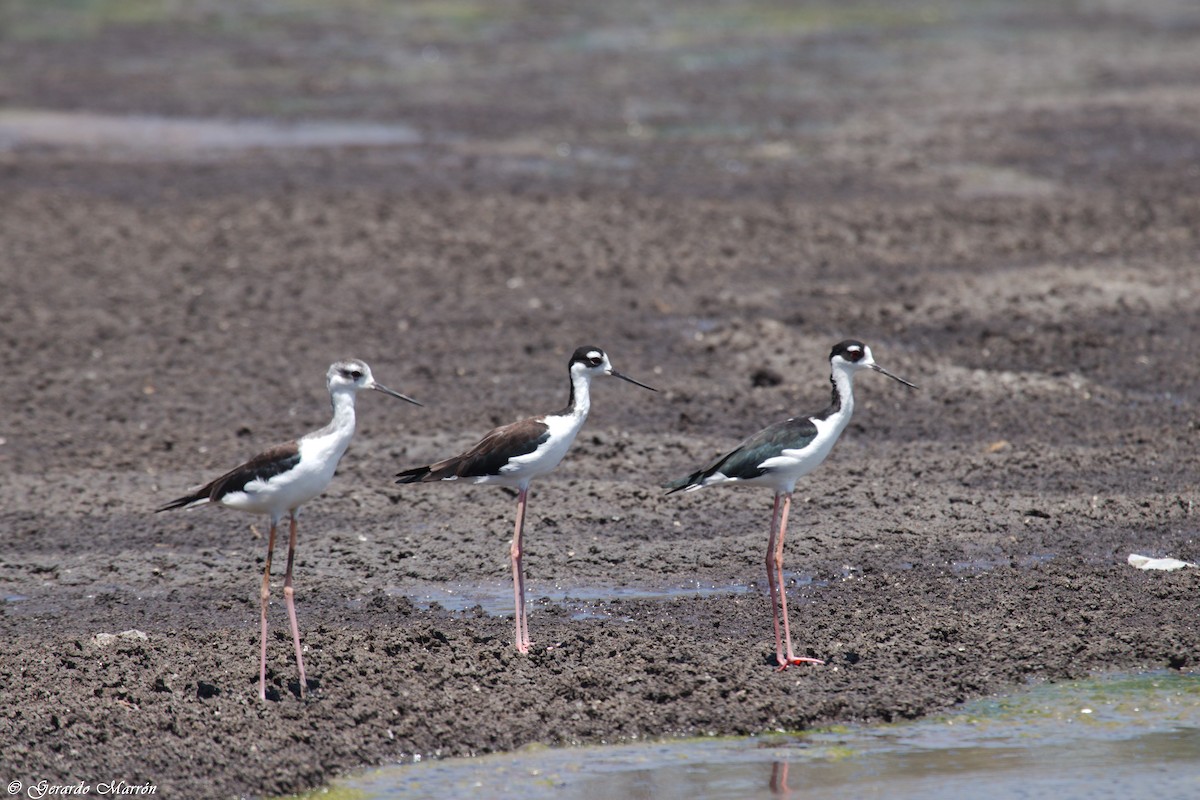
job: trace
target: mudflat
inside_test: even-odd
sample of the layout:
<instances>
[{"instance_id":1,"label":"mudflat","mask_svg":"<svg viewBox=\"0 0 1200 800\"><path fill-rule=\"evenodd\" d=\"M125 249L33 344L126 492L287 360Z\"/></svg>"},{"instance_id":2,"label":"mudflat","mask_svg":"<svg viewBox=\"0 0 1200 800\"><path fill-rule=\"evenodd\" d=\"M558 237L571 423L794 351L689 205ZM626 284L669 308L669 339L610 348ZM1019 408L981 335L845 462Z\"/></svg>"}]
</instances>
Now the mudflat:
<instances>
[{"instance_id":1,"label":"mudflat","mask_svg":"<svg viewBox=\"0 0 1200 800\"><path fill-rule=\"evenodd\" d=\"M988 693L1110 669L1195 669L1200 653L1196 571L1142 572L1125 563L1129 553L1197 559L1200 510L1200 8L1170 0L1074 4L1071 13L1036 2L833 4L619 3L348 4L345 8L223 1L131 13L129 4L8 4L0 14L0 398L0 744L5 782L154 784L165 797L262 796L308 789L349 770L403 759L682 734L732 734L921 716ZM261 450L326 423L325 367L346 356L368 360L378 380L427 404L421 409L373 393L360 398L358 433L331 487L302 514L295 584L310 693L301 701L282 603L272 605L267 703L257 700L258 587L266 549L263 521L220 508L154 515L154 507ZM661 488L767 424L826 404L830 345L849 336L868 342L881 365L921 387L860 375L854 420L826 463L798 486L784 557L797 648L828 663L776 672L764 564L772 499L768 490L718 488L665 498ZM450 484L395 486L394 473L460 451L493 426L564 405L568 355L580 344L604 347L616 368L661 390L597 381L588 424L558 471L532 486L526 532L533 654L513 649L508 554L515 500L500 489Z\"/></svg>"}]
</instances>

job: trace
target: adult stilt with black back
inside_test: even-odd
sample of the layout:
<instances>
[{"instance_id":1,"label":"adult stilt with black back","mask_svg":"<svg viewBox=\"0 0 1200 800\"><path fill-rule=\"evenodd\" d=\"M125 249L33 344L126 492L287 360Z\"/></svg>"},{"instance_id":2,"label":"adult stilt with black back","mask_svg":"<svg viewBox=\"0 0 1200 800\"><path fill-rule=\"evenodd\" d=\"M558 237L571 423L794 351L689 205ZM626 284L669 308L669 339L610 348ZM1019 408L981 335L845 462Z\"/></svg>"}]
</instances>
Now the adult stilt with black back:
<instances>
[{"instance_id":1,"label":"adult stilt with black back","mask_svg":"<svg viewBox=\"0 0 1200 800\"><path fill-rule=\"evenodd\" d=\"M558 412L525 419L492 430L467 452L439 462L397 473L399 484L455 480L478 484L490 484L511 487L517 490L517 511L510 556L514 585L515 623L515 643L518 652L527 653L531 645L527 622L522 561L524 516L531 480L553 470L566 454L587 417L590 407L590 385L593 378L602 375L615 377L653 391L657 390L614 370L607 355L598 347L579 347L569 360L570 394L567 406Z\"/></svg>"},{"instance_id":2,"label":"adult stilt with black back","mask_svg":"<svg viewBox=\"0 0 1200 800\"><path fill-rule=\"evenodd\" d=\"M355 430L355 398L359 390L372 389L420 406L417 401L376 382L368 365L358 359L335 362L327 371L327 384L333 409L333 417L329 424L298 439L271 448L188 494L162 505L156 511L216 504L269 517L270 523L266 560L261 587L260 698L266 700L267 616L271 565L277 527L285 514L289 516L289 541L284 591L299 675L299 691L302 698L307 688L299 631L294 602L293 568L297 537L297 519L300 507L323 492L330 482Z\"/></svg>"},{"instance_id":3,"label":"adult stilt with black back","mask_svg":"<svg viewBox=\"0 0 1200 800\"><path fill-rule=\"evenodd\" d=\"M668 494L724 484L749 484L766 486L775 490L774 507L766 563L777 650L776 659L779 671L800 663L825 663L820 659L794 656L783 581L783 545L792 496L797 481L822 463L847 425L854 409L853 378L862 369L871 369L913 388L913 384L888 372L875 363L869 347L859 341L845 340L835 345L830 353L832 400L828 407L812 415L795 417L769 426L743 442L735 449L696 472L667 484Z\"/></svg>"}]
</instances>

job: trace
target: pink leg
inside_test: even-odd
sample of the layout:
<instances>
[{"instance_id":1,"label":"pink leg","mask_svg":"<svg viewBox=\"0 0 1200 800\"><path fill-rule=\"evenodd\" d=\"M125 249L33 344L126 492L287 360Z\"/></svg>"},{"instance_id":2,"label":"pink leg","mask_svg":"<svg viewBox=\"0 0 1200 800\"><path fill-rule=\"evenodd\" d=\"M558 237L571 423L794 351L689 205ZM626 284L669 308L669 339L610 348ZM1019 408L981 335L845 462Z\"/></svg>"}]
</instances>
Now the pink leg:
<instances>
[{"instance_id":1,"label":"pink leg","mask_svg":"<svg viewBox=\"0 0 1200 800\"><path fill-rule=\"evenodd\" d=\"M269 588L272 557L277 525L276 521L272 519L270 525L268 540L268 546L261 588L261 623L260 646L260 699L266 701L265 687L268 617Z\"/></svg>"},{"instance_id":2,"label":"pink leg","mask_svg":"<svg viewBox=\"0 0 1200 800\"><path fill-rule=\"evenodd\" d=\"M780 605L783 623L784 637L786 641L786 661L778 648L777 640L777 659L780 671L785 670L789 665L804 663L824 664L823 660L806 657L794 657L790 633L789 620L786 601L786 593L784 589L782 565L783 559L783 546L792 495L789 491L782 496L782 505L779 517L778 533L775 542L776 582L779 588ZM778 634L778 624L776 628Z\"/></svg>"},{"instance_id":3,"label":"pink leg","mask_svg":"<svg viewBox=\"0 0 1200 800\"><path fill-rule=\"evenodd\" d=\"M306 681L302 655L300 636L294 602L293 571L294 554L297 542L297 520L294 511L290 518L289 544L284 592L294 645L296 660L298 665L300 694L301 698L305 697L306 687Z\"/></svg>"},{"instance_id":4,"label":"pink leg","mask_svg":"<svg viewBox=\"0 0 1200 800\"><path fill-rule=\"evenodd\" d=\"M773 624L777 648L777 660L781 665L783 662L783 651L781 629L778 610L780 589L777 584L776 545L779 527L779 517L782 494L776 493L774 500L774 507L768 547L766 555L766 565L768 582L773 614Z\"/></svg>"},{"instance_id":5,"label":"pink leg","mask_svg":"<svg viewBox=\"0 0 1200 800\"><path fill-rule=\"evenodd\" d=\"M522 653L528 653L531 644L528 632L525 604L525 592L522 563L523 537L523 526L528 487L519 489L514 535L511 545L511 557L514 585L515 615L515 642L517 650Z\"/></svg>"}]
</instances>

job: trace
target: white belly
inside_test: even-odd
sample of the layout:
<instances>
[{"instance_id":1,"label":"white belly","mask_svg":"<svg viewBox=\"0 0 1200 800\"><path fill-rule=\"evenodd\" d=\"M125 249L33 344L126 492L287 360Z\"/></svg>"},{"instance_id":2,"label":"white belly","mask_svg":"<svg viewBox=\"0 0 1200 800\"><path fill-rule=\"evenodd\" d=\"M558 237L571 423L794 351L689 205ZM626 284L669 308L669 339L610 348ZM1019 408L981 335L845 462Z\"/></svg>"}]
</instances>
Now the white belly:
<instances>
[{"instance_id":1,"label":"white belly","mask_svg":"<svg viewBox=\"0 0 1200 800\"><path fill-rule=\"evenodd\" d=\"M265 480L250 481L242 491L228 494L221 501L222 505L251 513L266 514L278 519L319 495L328 487L347 444L325 438L300 441L300 462L291 469Z\"/></svg>"},{"instance_id":2,"label":"white belly","mask_svg":"<svg viewBox=\"0 0 1200 800\"><path fill-rule=\"evenodd\" d=\"M799 478L813 471L826 459L849 420L849 413L824 420L813 420L818 432L816 437L803 449L785 449L777 456L765 460L759 466L769 472L752 481L774 486L780 491L791 491Z\"/></svg>"},{"instance_id":3,"label":"white belly","mask_svg":"<svg viewBox=\"0 0 1200 800\"><path fill-rule=\"evenodd\" d=\"M530 453L511 459L500 471L500 475L488 482L515 485L523 484L535 478L553 471L566 455L583 423L584 419L565 416L554 416L543 419L549 430L549 438Z\"/></svg>"}]
</instances>

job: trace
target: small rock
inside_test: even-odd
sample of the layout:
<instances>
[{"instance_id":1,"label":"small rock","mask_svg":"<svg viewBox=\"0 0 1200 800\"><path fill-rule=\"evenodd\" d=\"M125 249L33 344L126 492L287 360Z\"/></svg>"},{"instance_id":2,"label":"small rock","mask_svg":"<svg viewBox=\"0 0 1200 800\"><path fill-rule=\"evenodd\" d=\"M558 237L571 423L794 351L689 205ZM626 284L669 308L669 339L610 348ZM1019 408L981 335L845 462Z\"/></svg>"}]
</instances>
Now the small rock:
<instances>
[{"instance_id":1,"label":"small rock","mask_svg":"<svg viewBox=\"0 0 1200 800\"><path fill-rule=\"evenodd\" d=\"M92 642L99 648L104 648L120 640L129 641L147 641L148 637L144 632L134 629L130 629L117 634L107 633L99 633L94 636Z\"/></svg>"}]
</instances>

